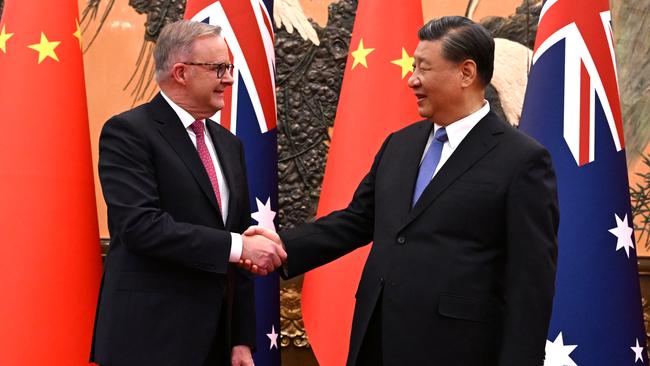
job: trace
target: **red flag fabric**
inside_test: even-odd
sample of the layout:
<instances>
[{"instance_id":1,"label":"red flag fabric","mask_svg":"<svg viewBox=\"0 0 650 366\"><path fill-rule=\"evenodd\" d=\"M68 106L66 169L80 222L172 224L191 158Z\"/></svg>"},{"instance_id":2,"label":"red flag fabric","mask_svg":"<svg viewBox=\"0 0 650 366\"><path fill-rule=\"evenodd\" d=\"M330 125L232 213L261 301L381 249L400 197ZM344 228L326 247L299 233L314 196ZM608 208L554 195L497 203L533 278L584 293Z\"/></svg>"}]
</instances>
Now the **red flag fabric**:
<instances>
[{"instance_id":1,"label":"red flag fabric","mask_svg":"<svg viewBox=\"0 0 650 366\"><path fill-rule=\"evenodd\" d=\"M0 324L0 366L46 365L87 365L101 270L97 216L94 194L90 143L77 6L77 1L21 0L6 0L0 23L0 172Z\"/></svg>"},{"instance_id":2,"label":"red flag fabric","mask_svg":"<svg viewBox=\"0 0 650 366\"><path fill-rule=\"evenodd\" d=\"M413 0L398 2L386 0L359 1L350 44L350 50L343 79L332 139L317 213L319 217L347 206L356 187L370 169L374 156L389 133L420 119L414 96L406 84L412 69L412 56L418 42L417 31L423 24L421 0ZM347 357L354 304L354 297L363 265L370 250L366 246L338 260L307 273L304 279L302 291L302 311L307 334L320 366L343 366Z\"/></svg>"}]
</instances>

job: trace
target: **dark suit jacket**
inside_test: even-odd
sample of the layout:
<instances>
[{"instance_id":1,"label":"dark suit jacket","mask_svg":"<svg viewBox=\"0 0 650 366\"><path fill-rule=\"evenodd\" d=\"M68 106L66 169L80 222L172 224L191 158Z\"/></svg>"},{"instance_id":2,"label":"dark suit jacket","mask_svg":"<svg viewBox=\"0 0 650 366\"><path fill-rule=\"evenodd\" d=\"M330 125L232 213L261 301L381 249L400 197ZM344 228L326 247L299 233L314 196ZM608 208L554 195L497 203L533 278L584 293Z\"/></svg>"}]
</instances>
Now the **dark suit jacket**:
<instances>
[{"instance_id":1,"label":"dark suit jacket","mask_svg":"<svg viewBox=\"0 0 650 366\"><path fill-rule=\"evenodd\" d=\"M410 207L420 160L432 126L431 122L421 121L392 134L385 140L370 171L359 185L349 206L309 224L280 233L289 255L287 269L289 276L297 275L337 258L369 242L374 241L358 286L347 365L354 365L371 315L378 300L382 301L383 358L386 365L492 366L497 365L527 366L542 365L554 290L557 250L556 237L559 219L555 177L549 154L539 143L508 126L491 112L472 129L432 180L414 208Z\"/></svg>"},{"instance_id":2,"label":"dark suit jacket","mask_svg":"<svg viewBox=\"0 0 650 366\"><path fill-rule=\"evenodd\" d=\"M255 345L255 320L252 276L229 263L231 232L242 232L250 223L249 197L242 144L236 137L215 122L209 121L207 127L218 155L230 192L227 222L223 222L209 179L196 150L178 117L159 93L151 102L111 118L104 126L100 140L99 171L103 192L108 208L108 220L111 242L105 265L95 325L91 361L110 366L135 365L201 366L213 344L217 344L224 359L232 345Z\"/></svg>"}]
</instances>

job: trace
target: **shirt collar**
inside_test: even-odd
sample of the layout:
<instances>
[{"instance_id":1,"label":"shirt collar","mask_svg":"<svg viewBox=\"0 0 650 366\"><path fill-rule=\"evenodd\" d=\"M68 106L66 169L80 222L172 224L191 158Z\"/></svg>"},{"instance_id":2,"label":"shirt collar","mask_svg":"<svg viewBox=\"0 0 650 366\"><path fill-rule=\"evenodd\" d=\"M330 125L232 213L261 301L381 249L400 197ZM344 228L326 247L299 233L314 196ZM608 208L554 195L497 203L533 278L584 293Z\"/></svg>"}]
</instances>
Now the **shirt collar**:
<instances>
[{"instance_id":1,"label":"shirt collar","mask_svg":"<svg viewBox=\"0 0 650 366\"><path fill-rule=\"evenodd\" d=\"M465 137L478 122L488 114L490 110L489 102L484 99L484 105L477 111L459 120L452 123L445 127L447 133L449 146L454 150L462 141ZM434 123L434 133L443 126Z\"/></svg>"},{"instance_id":2,"label":"shirt collar","mask_svg":"<svg viewBox=\"0 0 650 366\"><path fill-rule=\"evenodd\" d=\"M185 129L189 128L190 125L196 121L189 113L175 103L162 91L159 91L163 97L168 103L177 115L181 121Z\"/></svg>"}]
</instances>

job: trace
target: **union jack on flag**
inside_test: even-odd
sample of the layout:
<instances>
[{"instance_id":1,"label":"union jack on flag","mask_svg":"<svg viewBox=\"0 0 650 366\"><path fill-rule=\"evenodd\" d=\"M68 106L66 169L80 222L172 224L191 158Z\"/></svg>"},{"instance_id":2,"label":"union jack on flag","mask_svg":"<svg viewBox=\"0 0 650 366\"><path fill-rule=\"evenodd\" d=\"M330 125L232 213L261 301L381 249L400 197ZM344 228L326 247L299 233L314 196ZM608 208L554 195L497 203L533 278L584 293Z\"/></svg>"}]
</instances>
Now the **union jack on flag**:
<instances>
[{"instance_id":1,"label":"union jack on flag","mask_svg":"<svg viewBox=\"0 0 650 366\"><path fill-rule=\"evenodd\" d=\"M564 117L564 138L578 165L583 165L594 161L595 117L596 97L600 100L617 152L624 148L624 141L616 69L610 10L607 2L549 0L545 2L541 11L533 58L533 64L552 47L561 40L565 40Z\"/></svg>"},{"instance_id":2,"label":"union jack on flag","mask_svg":"<svg viewBox=\"0 0 650 366\"><path fill-rule=\"evenodd\" d=\"M648 365L630 201L622 122L615 63L611 21L608 0L553 0L545 3L542 9L520 125L520 129L540 141L551 153L557 177L560 212L560 223L558 237L558 262L554 303L546 347L545 366L634 365Z\"/></svg>"},{"instance_id":3,"label":"union jack on flag","mask_svg":"<svg viewBox=\"0 0 650 366\"><path fill-rule=\"evenodd\" d=\"M233 86L225 92L225 107L212 118L242 139L245 150L253 223L275 230L275 214L277 210L277 146L274 43L270 15L273 4L272 0L188 0L186 7L185 18L220 26L229 49L231 61L234 65ZM276 272L267 276L255 278L255 287L257 331L257 347L253 360L257 366L280 366L279 337L279 279Z\"/></svg>"}]
</instances>

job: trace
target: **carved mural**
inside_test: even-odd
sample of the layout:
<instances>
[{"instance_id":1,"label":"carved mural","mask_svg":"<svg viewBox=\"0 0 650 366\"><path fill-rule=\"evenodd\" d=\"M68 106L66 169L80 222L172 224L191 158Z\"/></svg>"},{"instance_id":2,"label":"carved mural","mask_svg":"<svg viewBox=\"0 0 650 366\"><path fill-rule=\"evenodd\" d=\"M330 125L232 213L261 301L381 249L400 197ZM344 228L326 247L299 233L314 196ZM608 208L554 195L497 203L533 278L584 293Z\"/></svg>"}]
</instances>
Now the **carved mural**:
<instances>
[{"instance_id":1,"label":"carved mural","mask_svg":"<svg viewBox=\"0 0 650 366\"><path fill-rule=\"evenodd\" d=\"M315 214L320 191L329 144L330 129L333 125L343 73L346 61L357 2L353 0L344 0L330 5L329 19L326 27L322 28L313 24L321 44L317 46L310 40L305 40L297 33L290 33L284 28L276 29L276 85L278 109L279 213L280 228L288 228L312 219Z\"/></svg>"}]
</instances>

